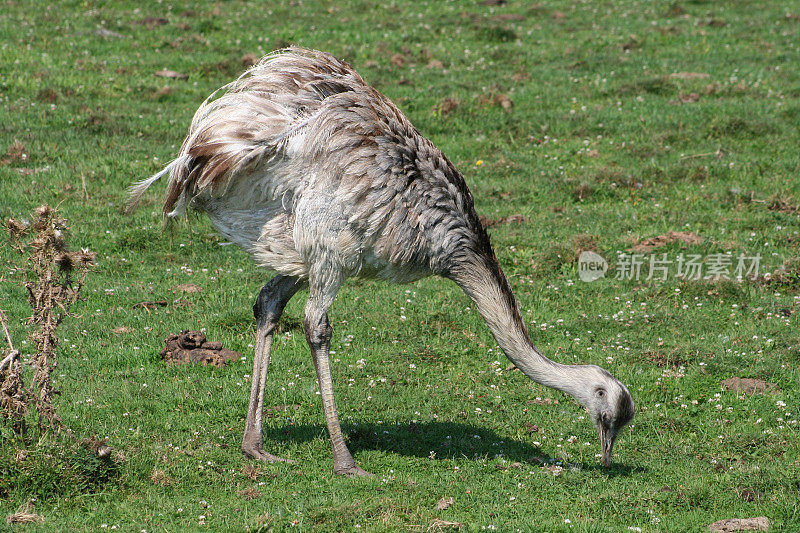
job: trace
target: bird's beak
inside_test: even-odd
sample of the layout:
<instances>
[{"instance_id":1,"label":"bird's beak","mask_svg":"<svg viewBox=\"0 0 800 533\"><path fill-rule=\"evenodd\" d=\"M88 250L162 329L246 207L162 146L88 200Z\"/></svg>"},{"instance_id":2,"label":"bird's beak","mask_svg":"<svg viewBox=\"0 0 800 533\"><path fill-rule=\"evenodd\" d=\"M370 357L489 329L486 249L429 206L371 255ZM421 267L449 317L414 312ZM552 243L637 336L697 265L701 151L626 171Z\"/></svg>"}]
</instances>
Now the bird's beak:
<instances>
[{"instance_id":1,"label":"bird's beak","mask_svg":"<svg viewBox=\"0 0 800 533\"><path fill-rule=\"evenodd\" d=\"M613 445L616 437L616 432L612 429L606 428L601 424L598 427L601 446L602 460L605 467L608 468L611 466Z\"/></svg>"}]
</instances>

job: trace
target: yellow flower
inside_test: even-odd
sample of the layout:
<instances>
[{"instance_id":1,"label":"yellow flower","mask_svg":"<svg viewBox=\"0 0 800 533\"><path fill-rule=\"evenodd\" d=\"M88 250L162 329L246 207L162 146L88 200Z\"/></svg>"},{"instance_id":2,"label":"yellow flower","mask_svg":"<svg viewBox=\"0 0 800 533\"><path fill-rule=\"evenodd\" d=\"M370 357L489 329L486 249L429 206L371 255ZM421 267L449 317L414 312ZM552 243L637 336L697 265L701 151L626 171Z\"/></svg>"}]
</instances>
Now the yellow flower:
<instances>
[{"instance_id":1,"label":"yellow flower","mask_svg":"<svg viewBox=\"0 0 800 533\"><path fill-rule=\"evenodd\" d=\"M483 160L480 160L480 159L476 161L475 165L478 166L482 166L483 162Z\"/></svg>"}]
</instances>

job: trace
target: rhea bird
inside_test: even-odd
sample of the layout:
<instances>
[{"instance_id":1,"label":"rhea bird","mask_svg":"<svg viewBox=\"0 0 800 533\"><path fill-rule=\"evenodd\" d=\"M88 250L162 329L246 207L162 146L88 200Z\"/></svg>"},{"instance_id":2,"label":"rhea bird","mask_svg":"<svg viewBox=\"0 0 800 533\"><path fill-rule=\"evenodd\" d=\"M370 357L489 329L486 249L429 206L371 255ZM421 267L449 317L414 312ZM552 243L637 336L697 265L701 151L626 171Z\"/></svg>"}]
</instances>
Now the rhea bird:
<instances>
[{"instance_id":1,"label":"rhea bird","mask_svg":"<svg viewBox=\"0 0 800 533\"><path fill-rule=\"evenodd\" d=\"M434 274L456 282L472 300L505 354L529 379L572 395L588 412L599 432L603 464L610 466L614 442L621 428L634 417L634 404L627 388L607 371L595 365L563 365L546 358L531 342L514 295L476 212L472 196L460 171L424 136L388 98L366 83L351 66L327 53L295 47L268 54L236 80L215 92L197 109L179 153L161 172L130 187L132 209L155 180L170 175L163 208L166 217L177 217L190 208L205 212L219 233L248 252L257 264L278 273L262 287L253 307L257 325L251 392L242 445L244 455L270 462L285 460L263 450L262 415L266 379L274 330L288 301L301 289L309 289L304 318L305 333L316 370L337 475L368 475L355 463L343 436L335 405L329 351L333 331L327 314L342 284L350 277L376 278L405 284Z\"/></svg>"}]
</instances>

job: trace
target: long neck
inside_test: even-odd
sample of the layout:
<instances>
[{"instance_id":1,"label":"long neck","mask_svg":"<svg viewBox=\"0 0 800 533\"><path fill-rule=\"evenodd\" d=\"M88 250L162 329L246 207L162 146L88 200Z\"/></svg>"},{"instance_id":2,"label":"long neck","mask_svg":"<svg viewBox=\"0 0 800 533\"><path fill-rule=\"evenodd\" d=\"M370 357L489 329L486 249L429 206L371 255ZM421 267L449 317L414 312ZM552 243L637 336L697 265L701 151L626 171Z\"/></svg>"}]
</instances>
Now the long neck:
<instances>
[{"instance_id":1,"label":"long neck","mask_svg":"<svg viewBox=\"0 0 800 533\"><path fill-rule=\"evenodd\" d=\"M456 270L451 277L475 303L479 312L487 324L497 342L506 355L524 374L537 383L560 390L572 396L582 404L586 394L586 388L581 386L583 376L588 367L564 365L554 362L542 354L531 341L519 311L518 303L499 265L493 255L488 258L482 258Z\"/></svg>"}]
</instances>

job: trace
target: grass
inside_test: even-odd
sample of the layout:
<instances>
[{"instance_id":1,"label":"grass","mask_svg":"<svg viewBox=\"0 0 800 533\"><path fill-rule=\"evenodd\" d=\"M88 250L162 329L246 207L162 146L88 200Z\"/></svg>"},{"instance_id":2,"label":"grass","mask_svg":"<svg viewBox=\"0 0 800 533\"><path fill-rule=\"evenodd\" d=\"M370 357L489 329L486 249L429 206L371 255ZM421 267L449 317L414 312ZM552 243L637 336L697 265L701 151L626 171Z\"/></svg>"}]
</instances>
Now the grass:
<instances>
[{"instance_id":1,"label":"grass","mask_svg":"<svg viewBox=\"0 0 800 533\"><path fill-rule=\"evenodd\" d=\"M73 228L72 243L97 251L99 267L89 278L76 317L64 323L57 379L59 412L77 435L105 437L121 455L98 484L91 459L51 436L24 445L4 437L0 456L0 512L7 515L35 496L35 511L46 518L32 529L217 530L426 530L442 519L475 530L673 531L698 529L721 518L767 516L776 530L800 529L798 466L798 247L800 74L797 42L800 10L795 3L703 2L510 2L500 6L453 2L373 3L349 0L335 3L170 2L150 4L4 1L0 18L1 152L0 217L24 216L43 201L58 206ZM600 469L595 432L576 403L511 371L477 314L454 284L431 278L406 287L354 280L342 289L332 312L337 401L354 456L374 479L335 478L313 372L301 327L303 295L290 302L276 345L267 389L267 450L299 461L297 465L256 465L238 453L247 402L253 336L252 301L269 274L256 268L241 251L223 244L203 217L162 232L156 191L132 217L122 215L126 185L157 170L176 153L194 111L207 94L243 70L243 56L268 52L289 43L327 50L351 62L369 82L389 96L462 170L474 194L478 212L492 219L521 214L524 221L492 227L493 242L537 344L554 360L600 363L628 384L637 404L636 420L618 439L615 467ZM761 273L789 267L773 282L685 280L671 274L666 281L613 279L617 253L671 230L702 236L701 244L669 243L647 253L761 255ZM202 367L165 367L158 354L168 333L201 328L246 358L221 370ZM14 254L1 246L0 297L19 346L25 334L26 294L14 281ZM607 277L589 284L578 280L576 251L591 247L612 262ZM777 390L749 395L721 390L720 381L735 375L774 382ZM138 301L168 299L165 309L131 309ZM189 281L203 287L200 293L172 293L172 287ZM186 80L155 77L163 68L187 75ZM436 502L448 496L455 504L440 511Z\"/></svg>"}]
</instances>

